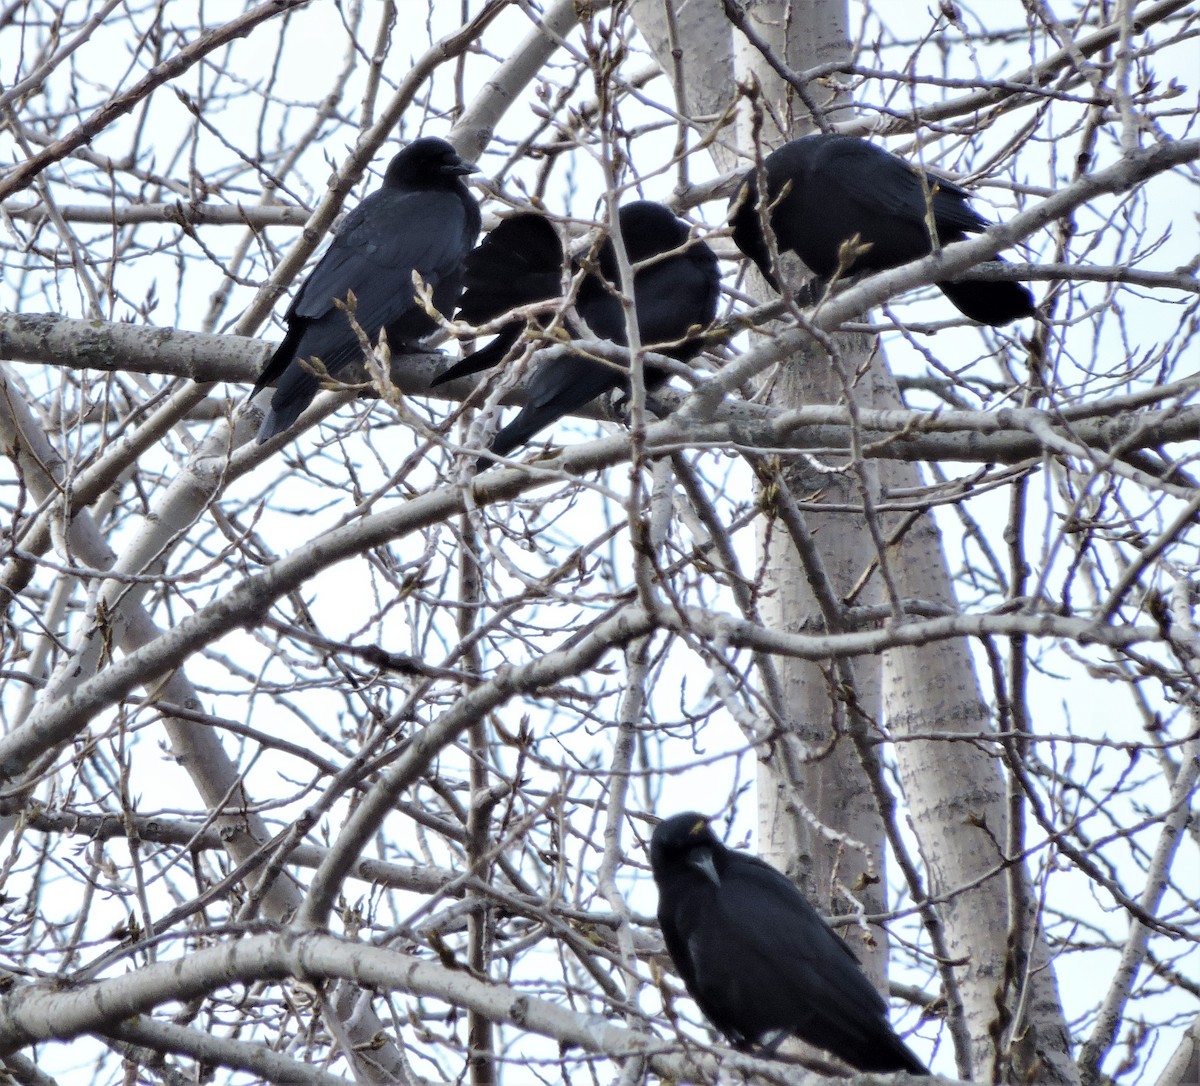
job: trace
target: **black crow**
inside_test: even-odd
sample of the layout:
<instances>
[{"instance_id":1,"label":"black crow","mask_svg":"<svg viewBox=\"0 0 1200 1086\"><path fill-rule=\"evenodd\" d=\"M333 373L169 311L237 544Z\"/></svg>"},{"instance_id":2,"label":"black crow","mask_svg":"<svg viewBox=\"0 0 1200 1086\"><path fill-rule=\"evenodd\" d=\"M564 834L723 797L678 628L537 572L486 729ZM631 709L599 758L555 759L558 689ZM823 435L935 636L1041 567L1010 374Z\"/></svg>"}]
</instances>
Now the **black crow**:
<instances>
[{"instance_id":1,"label":"black crow","mask_svg":"<svg viewBox=\"0 0 1200 1086\"><path fill-rule=\"evenodd\" d=\"M435 308L450 315L460 293L465 261L482 224L479 209L461 177L475 170L443 139L426 137L416 140L390 160L381 188L364 199L346 217L331 244L298 291L285 315L288 331L256 383L254 394L273 384L276 389L257 437L260 443L287 429L314 399L320 380L299 363L317 357L331 376L362 356L361 346L345 311L336 304L354 295L354 318L373 343L383 328L394 353L410 351L437 326L417 302L411 274L416 271L430 287Z\"/></svg>"},{"instance_id":2,"label":"black crow","mask_svg":"<svg viewBox=\"0 0 1200 1086\"><path fill-rule=\"evenodd\" d=\"M929 1072L889 1026L886 1005L845 942L824 922L796 887L782 874L758 858L728 849L714 836L704 816L690 811L667 819L654 828L650 848L651 867L659 892L658 918L668 950L691 996L714 1026L741 1050L765 1043L769 1054L788 1033L831 1053L858 1070L882 1072L900 1070L923 1076Z\"/></svg>"},{"instance_id":3,"label":"black crow","mask_svg":"<svg viewBox=\"0 0 1200 1086\"><path fill-rule=\"evenodd\" d=\"M462 296L459 303L458 318L474 325L484 324L519 306L532 305L558 298L562 289L563 249L556 229L546 217L533 213L522 213L502 220L467 257ZM488 369L499 363L519 338L525 322L516 320L505 324L489 344L462 359L442 373L431 383L435 386L458 377Z\"/></svg>"},{"instance_id":4,"label":"black crow","mask_svg":"<svg viewBox=\"0 0 1200 1086\"><path fill-rule=\"evenodd\" d=\"M816 275L827 280L838 270L840 247L856 235L866 247L845 271L851 273L879 271L908 263L932 252L927 210L928 197L939 244L945 245L986 229L989 223L968 205L969 193L954 183L928 174L865 140L853 136L816 134L789 142L763 159L772 207L769 220L780 251L794 251ZM1014 282L944 281L936 284L963 314L980 323L997 326L1035 313L1032 295L1026 287ZM739 203L732 218L734 243L755 262L771 286L778 288L761 224L756 171L751 169L744 178L733 202Z\"/></svg>"},{"instance_id":5,"label":"black crow","mask_svg":"<svg viewBox=\"0 0 1200 1086\"><path fill-rule=\"evenodd\" d=\"M622 236L631 265L651 261L634 273L634 302L642 345L684 362L693 357L705 346L703 336L688 337L689 331L705 328L715 317L721 280L716 256L705 242L692 238L688 226L663 205L650 201L636 201L618 209ZM504 221L471 255L460 312L474 323L496 318L514 306L555 299L561 292L562 256L553 227L539 215L521 215ZM628 385L620 367L595 359L575 355L548 360L531 376L525 404L516 417L495 436L490 451L504 456L548 425L608 391ZM577 292L575 309L594 336L627 345L625 314L618 295L619 276L615 248L606 238L596 253L596 270L586 274ZM504 327L492 343L439 375L438 383L496 364L515 342L521 328L519 323ZM646 387L653 389L664 383L669 375L659 367L645 367ZM570 328L572 334L584 335L583 329Z\"/></svg>"}]
</instances>

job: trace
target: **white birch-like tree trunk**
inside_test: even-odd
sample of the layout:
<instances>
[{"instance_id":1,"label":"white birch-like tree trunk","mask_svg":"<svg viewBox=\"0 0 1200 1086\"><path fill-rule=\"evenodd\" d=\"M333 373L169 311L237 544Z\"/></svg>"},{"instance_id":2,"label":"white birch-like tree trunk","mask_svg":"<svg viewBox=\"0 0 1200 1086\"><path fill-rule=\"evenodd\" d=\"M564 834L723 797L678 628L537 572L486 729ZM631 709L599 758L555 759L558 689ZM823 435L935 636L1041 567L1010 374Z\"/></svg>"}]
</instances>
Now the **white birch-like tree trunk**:
<instances>
[{"instance_id":1,"label":"white birch-like tree trunk","mask_svg":"<svg viewBox=\"0 0 1200 1086\"><path fill-rule=\"evenodd\" d=\"M853 689L852 713L879 723L884 705L905 795L927 878L924 892L944 902L936 912L956 974L971 1053L958 1053L962 1072L991 1075L999 1040L1018 1037L1015 1072L1061 1083L1078 1082L1052 966L1027 877L1011 878L996 844L1007 840L1004 782L994 746L922 740L921 736L953 729L986 737L994 731L965 641L948 641L890 651L879 661L864 659L822 666L794 660L778 660L789 733L770 746L759 762L759 837L763 851L825 903L840 903L836 885L852 888L866 912L884 912L884 829L866 769L848 734L844 696ZM809 578L823 571L829 594L841 601L877 559L890 566L900 598L955 605L937 530L928 514L906 528L901 545L880 555L860 515L843 510L862 505L864 489L872 501L921 485L915 466L894 462L856 474L844 462L822 466L801 459L782 475L792 496L817 497L804 516L822 571L804 568L792 539L775 519L761 533L765 566L763 614L774 628L797 630L828 628ZM784 408L845 401L847 386L859 407L893 408L901 402L881 352L862 337L838 336L839 360L819 348L788 360L773 377L769 402ZM749 27L795 73L846 57L850 48L843 0L791 3L784 0L754 0L741 6ZM759 86L762 100L738 111L739 146L748 155L760 139L761 154L811 129L811 117L791 86L764 61L761 46L735 30L733 50L739 80ZM720 0L687 6L673 29L684 54L708 58L701 71L720 78L725 66L711 53ZM886 938L864 943L849 931L846 936L879 982L886 974ZM849 119L849 108L817 84L808 85L832 121ZM705 90L689 79L689 106L721 101L713 79ZM878 571L859 604L887 602ZM877 537L901 519L879 519Z\"/></svg>"},{"instance_id":2,"label":"white birch-like tree trunk","mask_svg":"<svg viewBox=\"0 0 1200 1086\"><path fill-rule=\"evenodd\" d=\"M830 912L895 1008L932 1006L910 1040L921 1057L978 1081L1183 1086L1194 1081L1199 642L1195 617L1198 283L1177 213L1200 155L1191 90L1195 13L1181 0L1058 9L683 0L244 5L224 24L217 4L18 0L0 14L0 979L0 1073L22 1083L98 1079L474 1084L576 1081L778 1084L826 1077L822 1053L805 1069L731 1050L710 1034L663 952L644 850L656 818L689 807L725 816ZM482 429L523 386L512 369L429 389L451 354L394 355L374 407L350 389L323 396L298 430L260 448L245 392L282 330L278 320L340 213L377 187L389 154L417 134L443 135L484 168L473 181L488 226L515 210L547 213L574 249L633 197L669 200L720 253L729 333L648 398L639 383L615 432L545 457L582 425L566 418L518 453L520 469L472 473ZM818 306L765 289L721 232L726 196L756 155L812 128L812 115L954 172L1005 225L913 266L839 286ZM918 294L1002 250L1035 285L1045 322L980 332ZM517 368L579 349L560 342L529 349ZM614 419L613 405L595 402L580 417Z\"/></svg>"},{"instance_id":3,"label":"white birch-like tree trunk","mask_svg":"<svg viewBox=\"0 0 1200 1086\"><path fill-rule=\"evenodd\" d=\"M884 699L897 764L927 880L925 892L939 900L938 912L950 958L963 964L955 969L972 1048L970 1067L973 1078L987 1078L998 1059L998 1046L1012 1046L1015 1075L1049 1083L1078 1083L1079 1075L1071 1058L1070 1038L1026 860L1008 855L1009 815L992 713L985 704L966 641L957 639L928 645L893 649L883 655ZM903 597L957 608L939 533L931 516L923 514L905 533L892 558L897 583ZM920 474L914 465L891 463L880 472L892 494L922 485ZM949 732L977 738L953 743L927 738ZM895 384L881 372L885 403Z\"/></svg>"}]
</instances>

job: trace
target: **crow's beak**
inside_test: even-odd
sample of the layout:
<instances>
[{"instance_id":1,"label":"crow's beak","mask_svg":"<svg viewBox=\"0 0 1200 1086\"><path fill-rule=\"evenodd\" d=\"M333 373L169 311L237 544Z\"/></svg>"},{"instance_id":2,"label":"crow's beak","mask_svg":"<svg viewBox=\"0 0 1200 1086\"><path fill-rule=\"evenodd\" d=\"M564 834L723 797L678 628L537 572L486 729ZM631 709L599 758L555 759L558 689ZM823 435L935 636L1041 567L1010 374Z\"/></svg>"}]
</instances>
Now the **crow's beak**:
<instances>
[{"instance_id":1,"label":"crow's beak","mask_svg":"<svg viewBox=\"0 0 1200 1086\"><path fill-rule=\"evenodd\" d=\"M701 847L690 850L686 863L700 872L716 886L720 886L720 878L716 870L711 849L706 847Z\"/></svg>"},{"instance_id":2,"label":"crow's beak","mask_svg":"<svg viewBox=\"0 0 1200 1086\"><path fill-rule=\"evenodd\" d=\"M441 172L450 175L465 175L478 172L480 168L475 165L461 160L443 166Z\"/></svg>"}]
</instances>

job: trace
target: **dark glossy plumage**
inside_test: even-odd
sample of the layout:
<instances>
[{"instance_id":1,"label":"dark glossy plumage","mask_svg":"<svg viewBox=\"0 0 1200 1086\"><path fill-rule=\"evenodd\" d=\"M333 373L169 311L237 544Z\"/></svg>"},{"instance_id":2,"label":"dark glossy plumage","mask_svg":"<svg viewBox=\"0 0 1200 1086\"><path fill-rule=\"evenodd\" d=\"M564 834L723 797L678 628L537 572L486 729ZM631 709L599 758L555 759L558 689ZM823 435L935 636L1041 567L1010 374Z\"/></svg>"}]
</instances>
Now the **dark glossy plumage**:
<instances>
[{"instance_id":1,"label":"dark glossy plumage","mask_svg":"<svg viewBox=\"0 0 1200 1086\"><path fill-rule=\"evenodd\" d=\"M563 252L557 231L546 217L531 213L522 213L500 221L467 257L458 317L474 325L484 324L519 306L531 305L559 297L562 285ZM464 358L440 374L432 384L437 385L461 376L482 371L499 363L519 338L525 322L517 320L505 325L489 344Z\"/></svg>"},{"instance_id":2,"label":"dark glossy plumage","mask_svg":"<svg viewBox=\"0 0 1200 1086\"><path fill-rule=\"evenodd\" d=\"M765 1043L773 1050L777 1034L790 1034L834 1054L858 1070L927 1073L926 1068L889 1026L886 1005L848 947L785 876L756 857L727 849L713 834L705 817L690 811L664 820L652 833L650 863L659 892L658 917L667 948L690 994L713 1025L740 1049Z\"/></svg>"},{"instance_id":3,"label":"dark glossy plumage","mask_svg":"<svg viewBox=\"0 0 1200 1086\"><path fill-rule=\"evenodd\" d=\"M276 390L257 437L260 443L287 429L311 402L319 388L319 380L300 365L301 360L318 357L332 376L361 356L361 346L345 312L335 304L355 294L355 318L373 343L384 328L393 353L411 350L437 327L416 301L412 280L414 269L431 288L434 304L441 313L451 314L460 294L465 259L480 230L480 211L461 177L473 170L445 140L429 137L416 140L394 157L387 168L382 185L347 215L329 248L301 286L285 315L288 333L267 364L254 389L254 394L273 384Z\"/></svg>"},{"instance_id":4,"label":"dark glossy plumage","mask_svg":"<svg viewBox=\"0 0 1200 1086\"><path fill-rule=\"evenodd\" d=\"M969 193L954 183L926 175L899 158L865 140L850 136L817 134L792 141L764 158L769 195L774 201L790 181L790 188L771 212L770 222L780 251L794 251L816 275L827 279L837 271L840 246L856 234L872 246L848 269L849 274L883 270L910 262L932 251L926 215L926 194L929 190L939 243L945 245L986 229L989 223L969 206ZM999 325L1034 314L1033 297L1025 286L1011 282L949 281L936 284L965 316L984 324ZM750 170L733 200L742 199L733 217L733 240L756 264L770 284L777 287L761 225L756 172Z\"/></svg>"},{"instance_id":5,"label":"dark glossy plumage","mask_svg":"<svg viewBox=\"0 0 1200 1086\"><path fill-rule=\"evenodd\" d=\"M708 326L716 315L720 277L716 256L706 243L690 238L689 227L663 206L650 201L638 201L619 208L622 236L631 265L687 245L687 249L634 271L634 300L641 343L679 360L691 359L704 347L703 337L685 338L690 330ZM471 255L460 314L474 323L497 318L516 306L551 300L560 296L563 258L552 226L539 215L520 215L503 221ZM525 404L517 416L496 435L490 450L504 456L556 420L627 382L619 368L593 359L573 356L548 360L532 375ZM607 238L597 252L598 272L585 277L576 297L576 310L593 335L625 346L627 341L624 311L612 285L619 281L615 248ZM507 325L491 344L446 370L438 382L495 365L518 339L520 323ZM649 389L661 385L668 375L658 367L646 366L644 378Z\"/></svg>"}]
</instances>

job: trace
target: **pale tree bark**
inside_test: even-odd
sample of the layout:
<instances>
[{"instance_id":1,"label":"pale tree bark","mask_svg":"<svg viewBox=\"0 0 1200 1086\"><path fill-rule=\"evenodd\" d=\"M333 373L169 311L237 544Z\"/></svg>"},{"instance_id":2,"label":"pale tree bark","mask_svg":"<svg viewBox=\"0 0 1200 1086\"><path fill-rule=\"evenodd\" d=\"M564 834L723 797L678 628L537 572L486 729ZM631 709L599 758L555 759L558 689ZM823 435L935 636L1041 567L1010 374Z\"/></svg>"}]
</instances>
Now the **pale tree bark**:
<instances>
[{"instance_id":1,"label":"pale tree bark","mask_svg":"<svg viewBox=\"0 0 1200 1086\"><path fill-rule=\"evenodd\" d=\"M996 1063L1000 1043L1013 1043L1019 1074L1035 1074L1038 1081L1076 1083L1079 1076L1070 1058L1070 1039L1028 876L1011 878L1006 849L1006 789L987 741L994 732L991 713L983 701L966 641L950 640L938 644L886 652L883 658L887 718L913 827L921 844L928 893L939 898L938 913L949 955L955 962L966 1025L970 1033L973 1077L985 1076ZM904 597L955 604L938 531L926 515L908 529L893 556L896 579ZM892 464L882 474L896 489L920 483L916 470ZM949 731L978 739L951 745L922 738ZM1005 1021L997 1014L999 1005L1022 1007L1019 1021ZM1022 869L1025 861L1015 856L1011 865Z\"/></svg>"},{"instance_id":2,"label":"pale tree bark","mask_svg":"<svg viewBox=\"0 0 1200 1086\"><path fill-rule=\"evenodd\" d=\"M884 830L858 750L851 740L853 714L878 719L880 690L877 674L868 661L852 661L834 668L794 663L784 666L783 684L787 694L782 738L759 763L759 831L764 852L801 881L805 889L834 913L882 914L887 908L883 854ZM819 567L804 568L792 535L769 521L761 536L765 577L764 615L773 627L798 630L836 627L837 618L818 599L843 600L869 566L874 548L855 515L821 510L822 503L850 509L859 503L862 481L844 461L826 464L802 459L771 478L787 490L780 500L804 500L809 509L798 531L805 534ZM738 141L746 162L811 129L812 119L793 87L764 61L763 47L798 72L831 60L849 60L845 6L835 2L800 6L766 1L745 8L746 23L759 41L734 32L735 67L740 80L759 87L759 95L742 103L737 122ZM869 345L863 336L836 336L836 360L819 343L783 364L771 378L769 402L785 410L810 403L843 401ZM886 974L887 942L885 934L860 924L842 931L878 984ZM881 596L874 591L859 602L877 603Z\"/></svg>"},{"instance_id":3,"label":"pale tree bark","mask_svg":"<svg viewBox=\"0 0 1200 1086\"><path fill-rule=\"evenodd\" d=\"M1011 878L995 845L1006 838L1005 788L994 757L976 745L919 741L922 734L945 729L947 722L985 736L993 730L965 642L950 641L885 653L882 674L866 660L825 669L793 661L781 665L789 735L780 739L759 763L759 830L763 849L824 901L831 901L833 866L869 912L884 912L884 830L862 761L849 740L844 708L832 694L849 677L853 712L879 722L881 679L893 736L897 761L928 878L925 892L945 902L928 920L945 930L945 952L962 964L947 995L951 1016L965 1016L955 1040L971 1039L971 1052L958 1052L960 1073L987 1073L997 1061L997 1041L1019 1036L1016 1073L1067 1083L1079 1081L1070 1060L1069 1036L1028 878ZM953 607L954 598L936 529L928 515L905 527L902 546L879 553L862 520L849 513L823 513L817 505L805 519L820 569L802 568L792 539L776 525L765 536L765 614L774 628L799 629L817 622L822 610L809 582L814 575L829 578L825 593L841 600L878 559L872 590L857 597L862 603L884 600L880 569L894 598L927 600ZM744 103L739 115L739 142L745 153L764 152L808 130L814 120L794 88L764 60L764 48L796 73L848 57L845 4L760 2L741 5L746 33L734 31L736 71L761 87L761 100ZM838 337L838 363L820 348L789 360L772 383L771 402L786 407L843 400L848 393L860 407L895 408L900 400L880 352L862 338ZM876 471L820 471L811 464L787 470L783 478L792 494L815 495L843 509L921 484L915 467L892 463ZM849 119L849 103L833 101L822 85L810 83L806 88L825 113L823 123ZM848 935L879 982L886 972L887 945L884 937L862 946ZM712 25L695 15L674 20L673 34L698 33L695 50L711 49ZM1023 1008L1018 1021L999 1022L997 1004ZM695 106L718 97L688 83ZM869 512L878 539L890 526ZM715 4L697 6L715 23ZM859 890L867 871L880 882ZM820 750L821 756L803 766L803 754ZM662 32L654 39L665 67ZM790 760L782 750L799 738ZM645 2L647 17L660 8Z\"/></svg>"},{"instance_id":4,"label":"pale tree bark","mask_svg":"<svg viewBox=\"0 0 1200 1086\"><path fill-rule=\"evenodd\" d=\"M676 101L700 132L710 132L736 101L731 27L719 0L694 0L681 4L673 0L631 0L630 9L639 32L650 46L664 75L671 81ZM736 170L739 161L736 148L723 138L717 138L712 147L712 155L722 170Z\"/></svg>"},{"instance_id":5,"label":"pale tree bark","mask_svg":"<svg viewBox=\"0 0 1200 1086\"><path fill-rule=\"evenodd\" d=\"M0 1061L22 1083L88 1059L108 1077L316 1082L743 1081L754 1086L829 1080L828 1060L807 1052L808 1069L731 1051L706 1027L662 950L644 849L656 818L689 807L717 814L835 915L881 989L910 1008L932 1008L910 1041L922 1058L980 1081L1120 1082L1157 1073L1190 1005L1197 908L1185 867L1195 847L1197 637L1192 579L1198 514L1195 267L1145 209L1193 170L1200 148L1172 59L1194 43L1194 17L1179 0L1066 13L1032 5L1011 16L944 6L919 15L822 3L633 0L629 3L260 4L214 29L183 0L143 6L45 0L0 13L0 45L19 73L0 89L7 169L0 167L0 331L0 812ZM444 134L479 165L485 223L516 209L548 212L575 252L635 194L670 201L722 255L727 342L674 369L671 387L579 413L625 426L547 459L538 447L578 425L565 420L522 452L520 467L472 474L482 431L523 386L511 368L428 390L448 358L431 351L351 373L387 401L365 411L350 387L320 396L295 432L258 447L244 394L281 327L251 338L286 303L340 212L374 187L395 140ZM721 222L735 177L812 122L914 139L890 148L941 164L1009 212L997 230L809 302L745 279ZM913 322L910 293L956 273L1038 280L1047 324L983 334L943 311ZM1097 730L1063 683L1064 712L1034 712L1033 680L1058 668L1104 700L1133 705ZM1195 1078L1194 1025L1162 1073L1162 1086ZM1055 975L1089 1034L1073 1067ZM527 352L519 367L579 350L558 341ZM963 523L963 570L937 532ZM588 343L595 356L626 364L624 348ZM976 264L1025 239L1011 264ZM986 502L1007 494L1009 531Z\"/></svg>"},{"instance_id":6,"label":"pale tree bark","mask_svg":"<svg viewBox=\"0 0 1200 1086\"><path fill-rule=\"evenodd\" d=\"M883 865L883 826L848 725L847 708L877 720L880 707L878 671L855 660L832 666L788 660L774 662L771 680L781 695L763 729L775 737L758 749L758 848L827 910L840 914L881 914L887 907ZM642 0L633 11L666 71L675 73L691 115L723 113L733 105L729 77L758 85L756 97L739 101L733 131L740 156L731 153L726 137L715 142L712 154L721 168L743 171L753 164L756 141L763 154L799 131L797 115L808 115L788 84L764 62L761 50L731 26L720 0L674 6L655 0ZM871 541L845 513L826 513L816 506L799 529L809 534L816 569L800 565L794 541L779 521L768 521L760 534L764 591L759 607L763 620L777 630L837 630L837 618L819 605L818 596L841 598L871 563ZM847 55L844 5L819 5L813 10L777 2L750 4L745 14L758 40L797 71ZM844 380L868 346L862 337L839 337L840 372L820 348L790 359L771 376L769 404L784 409L808 403L833 403L842 398ZM786 487L791 495L823 495L827 503L844 507L856 504L859 483L840 464L825 466L801 460L782 473L761 464L765 488ZM842 931L879 985L886 975L887 939L881 931L858 923ZM815 592L810 580L824 581ZM765 285L754 275L761 295Z\"/></svg>"},{"instance_id":7,"label":"pale tree bark","mask_svg":"<svg viewBox=\"0 0 1200 1086\"><path fill-rule=\"evenodd\" d=\"M1190 1026L1173 1054L1169 1063L1156 1082L1156 1086L1189 1086L1200 1081L1200 1020L1195 1020Z\"/></svg>"}]
</instances>

